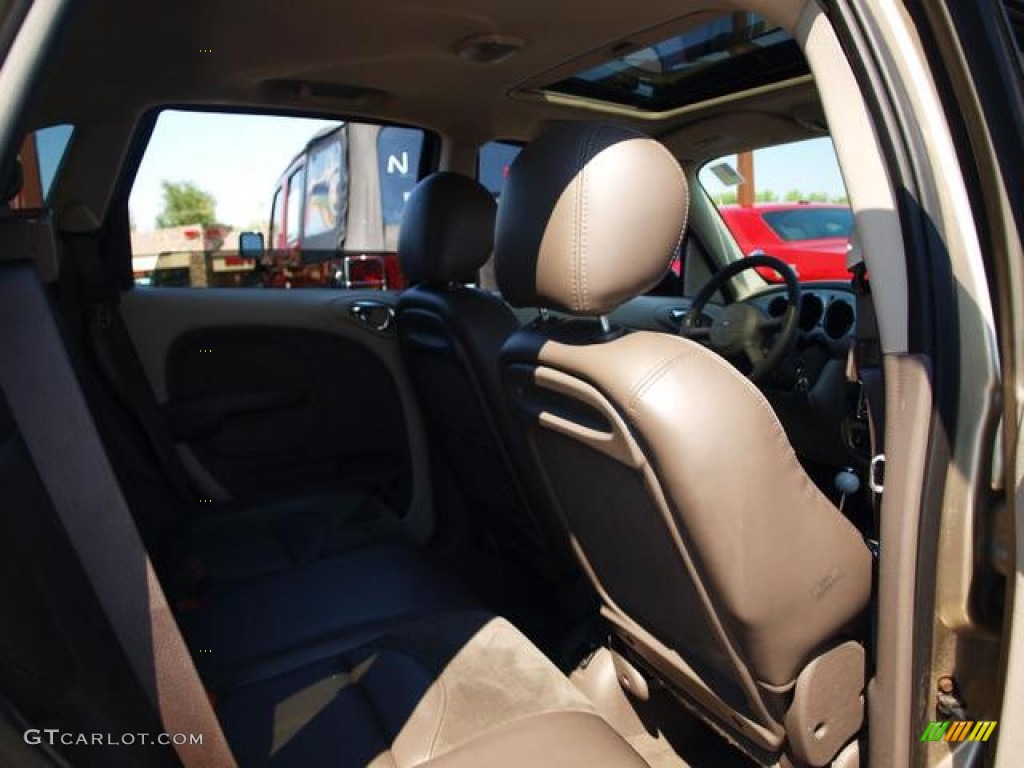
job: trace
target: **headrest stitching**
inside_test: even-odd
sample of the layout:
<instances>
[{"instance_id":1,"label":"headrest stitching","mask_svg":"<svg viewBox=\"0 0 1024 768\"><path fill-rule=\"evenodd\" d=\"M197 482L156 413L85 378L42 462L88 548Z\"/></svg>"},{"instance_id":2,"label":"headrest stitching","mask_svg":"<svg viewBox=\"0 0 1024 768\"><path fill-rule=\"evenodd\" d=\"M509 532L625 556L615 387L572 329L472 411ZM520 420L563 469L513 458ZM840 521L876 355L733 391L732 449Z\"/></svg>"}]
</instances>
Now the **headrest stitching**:
<instances>
[{"instance_id":1,"label":"headrest stitching","mask_svg":"<svg viewBox=\"0 0 1024 768\"><path fill-rule=\"evenodd\" d=\"M580 233L580 227L581 211L583 203L583 181L588 158L588 149L595 129L591 126L588 130L586 139L580 143L574 165L572 184L575 197L574 204L574 216L572 225L569 229L570 241L570 250L573 258L570 277L573 299L572 311L577 312L581 311L580 293L580 262L581 258Z\"/></svg>"},{"instance_id":2,"label":"headrest stitching","mask_svg":"<svg viewBox=\"0 0 1024 768\"><path fill-rule=\"evenodd\" d=\"M673 260L680 249L687 230L690 203L689 184L683 171L679 163L665 145L655 139L648 137L660 151L668 157L675 168L682 182L683 202L683 215L681 227L676 243L675 247L668 257L668 268L670 268Z\"/></svg>"},{"instance_id":3,"label":"headrest stitching","mask_svg":"<svg viewBox=\"0 0 1024 768\"><path fill-rule=\"evenodd\" d=\"M592 151L599 129L595 127L587 137L584 155L585 159L583 166L580 172L580 208L579 212L580 240L579 269L582 300L578 311L586 312L589 308L587 277L587 195L586 180L590 163L593 159Z\"/></svg>"}]
</instances>

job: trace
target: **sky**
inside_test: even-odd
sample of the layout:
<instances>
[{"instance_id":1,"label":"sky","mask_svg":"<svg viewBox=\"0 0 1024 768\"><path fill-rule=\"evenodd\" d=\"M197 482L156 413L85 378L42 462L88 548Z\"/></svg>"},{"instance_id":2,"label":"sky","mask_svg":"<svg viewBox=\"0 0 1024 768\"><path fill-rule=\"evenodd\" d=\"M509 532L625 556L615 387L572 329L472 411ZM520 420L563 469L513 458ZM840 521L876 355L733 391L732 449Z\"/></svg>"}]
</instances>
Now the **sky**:
<instances>
[{"instance_id":1,"label":"sky","mask_svg":"<svg viewBox=\"0 0 1024 768\"><path fill-rule=\"evenodd\" d=\"M155 219L162 209L162 181L191 181L215 197L218 222L241 227L260 221L268 221L274 186L291 161L315 134L328 125L338 125L338 121L330 121L288 117L165 111L160 115L133 186L129 204L135 226L141 232L155 227Z\"/></svg>"},{"instance_id":2,"label":"sky","mask_svg":"<svg viewBox=\"0 0 1024 768\"><path fill-rule=\"evenodd\" d=\"M756 150L754 156L755 183L757 191L770 190L778 193L780 199L789 191L795 189L807 194L824 191L831 199L846 195L831 139L826 137ZM710 196L736 189L720 182L709 169L719 161L713 161L705 166L698 177ZM736 170L736 159L734 155L722 159Z\"/></svg>"},{"instance_id":3,"label":"sky","mask_svg":"<svg viewBox=\"0 0 1024 768\"><path fill-rule=\"evenodd\" d=\"M133 222L139 231L151 230L162 207L162 181L190 181L214 196L218 221L237 227L268 221L274 186L292 159L320 129L338 122L300 118L173 111L162 112L133 186L130 203ZM758 151L755 155L756 182L758 190L771 189L781 196L793 188L805 193L824 192L833 197L845 194L830 139L824 138ZM712 196L728 189L706 170L700 178ZM724 158L735 168L734 156Z\"/></svg>"}]
</instances>

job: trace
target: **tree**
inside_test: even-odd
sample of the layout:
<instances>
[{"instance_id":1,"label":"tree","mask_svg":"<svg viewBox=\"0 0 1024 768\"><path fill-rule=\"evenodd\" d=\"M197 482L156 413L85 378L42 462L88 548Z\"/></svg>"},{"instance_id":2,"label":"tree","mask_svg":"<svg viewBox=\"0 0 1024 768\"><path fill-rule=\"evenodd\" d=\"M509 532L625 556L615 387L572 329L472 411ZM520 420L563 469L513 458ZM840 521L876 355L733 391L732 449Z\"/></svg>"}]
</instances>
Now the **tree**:
<instances>
[{"instance_id":1,"label":"tree","mask_svg":"<svg viewBox=\"0 0 1024 768\"><path fill-rule=\"evenodd\" d=\"M769 203L778 201L778 194L771 190L763 190L756 193L756 202Z\"/></svg>"},{"instance_id":2,"label":"tree","mask_svg":"<svg viewBox=\"0 0 1024 768\"><path fill-rule=\"evenodd\" d=\"M216 223L216 202L213 196L189 181L177 182L162 181L164 207L162 212L157 216L156 223L158 228L176 227L190 224L211 225Z\"/></svg>"}]
</instances>

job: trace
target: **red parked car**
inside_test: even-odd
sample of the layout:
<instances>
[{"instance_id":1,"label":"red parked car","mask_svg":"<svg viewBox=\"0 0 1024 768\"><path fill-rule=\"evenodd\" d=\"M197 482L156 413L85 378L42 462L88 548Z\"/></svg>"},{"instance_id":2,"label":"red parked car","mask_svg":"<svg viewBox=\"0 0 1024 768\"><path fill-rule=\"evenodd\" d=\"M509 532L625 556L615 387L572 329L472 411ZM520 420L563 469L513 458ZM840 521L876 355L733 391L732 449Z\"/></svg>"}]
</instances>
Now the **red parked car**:
<instances>
[{"instance_id":1,"label":"red parked car","mask_svg":"<svg viewBox=\"0 0 1024 768\"><path fill-rule=\"evenodd\" d=\"M763 203L750 206L728 205L720 207L720 212L744 254L759 250L770 256L778 258L790 265L802 281L825 280L848 280L850 276L847 270L845 256L850 233L853 226L853 214L848 206L818 203ZM776 282L780 279L773 272L758 270L766 279Z\"/></svg>"}]
</instances>

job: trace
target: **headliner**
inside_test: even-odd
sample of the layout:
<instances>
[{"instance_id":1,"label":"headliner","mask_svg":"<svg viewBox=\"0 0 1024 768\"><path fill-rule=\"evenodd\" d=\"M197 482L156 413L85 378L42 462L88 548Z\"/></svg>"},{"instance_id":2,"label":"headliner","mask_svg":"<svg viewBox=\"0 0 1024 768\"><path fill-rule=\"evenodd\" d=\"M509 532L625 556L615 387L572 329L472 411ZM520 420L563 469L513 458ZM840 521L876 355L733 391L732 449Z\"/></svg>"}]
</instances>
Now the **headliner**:
<instances>
[{"instance_id":1,"label":"headliner","mask_svg":"<svg viewBox=\"0 0 1024 768\"><path fill-rule=\"evenodd\" d=\"M249 0L184 0L155 7L135 0L113 0L75 8L30 123L38 126L62 121L83 124L135 118L152 106L198 104L277 109L337 117L360 117L420 125L469 143L496 137L530 139L546 121L594 117L588 110L514 96L514 88L584 55L714 5L726 12L737 7L757 11L790 29L804 3L800 0L717 0L646 0L642 2L560 2L553 0L424 0L420 3L397 0L352 0L330 3L319 0ZM490 65L467 63L452 51L457 41L488 32L525 39L526 49L506 62ZM786 117L791 126L793 111L820 115L813 86L805 85L752 99L743 109ZM686 124L695 125L726 109L713 108L652 122L618 116L660 136ZM344 86L341 93L314 95L273 83L285 80Z\"/></svg>"}]
</instances>

